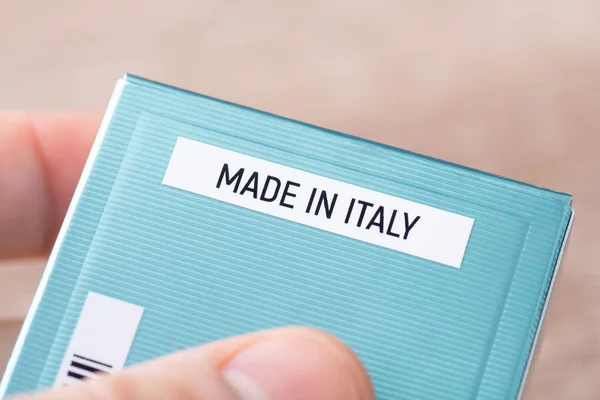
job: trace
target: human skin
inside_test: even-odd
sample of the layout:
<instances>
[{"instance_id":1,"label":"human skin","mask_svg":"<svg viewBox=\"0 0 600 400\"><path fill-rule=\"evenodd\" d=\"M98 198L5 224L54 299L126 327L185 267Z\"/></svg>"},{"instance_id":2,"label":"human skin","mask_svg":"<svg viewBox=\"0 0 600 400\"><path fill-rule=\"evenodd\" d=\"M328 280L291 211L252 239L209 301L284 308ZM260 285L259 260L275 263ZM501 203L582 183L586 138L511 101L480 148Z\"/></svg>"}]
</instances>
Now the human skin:
<instances>
[{"instance_id":1,"label":"human skin","mask_svg":"<svg viewBox=\"0 0 600 400\"><path fill-rule=\"evenodd\" d=\"M299 327L286 327L226 339L177 353L129 368L120 373L94 380L90 383L21 397L20 400L132 400L141 399L204 400L371 400L375 398L369 378L362 364L349 348L336 338L320 331ZM99 124L98 118L81 115L14 113L0 113L0 240L0 259L46 255L51 247L67 208Z\"/></svg>"},{"instance_id":2,"label":"human skin","mask_svg":"<svg viewBox=\"0 0 600 400\"><path fill-rule=\"evenodd\" d=\"M600 17L600 0L501 0L415 1L291 0L146 2L139 0L92 2L56 0L49 2L12 1L0 2L0 49L0 107L55 107L102 111L116 79L126 71L227 100L555 190L573 194L576 215L567 250L557 278L523 400L600 399L600 244ZM14 333L3 335L0 323L0 352L7 351ZM133 18L143 7L144 17ZM24 304L30 292L22 294Z\"/></svg>"}]
</instances>

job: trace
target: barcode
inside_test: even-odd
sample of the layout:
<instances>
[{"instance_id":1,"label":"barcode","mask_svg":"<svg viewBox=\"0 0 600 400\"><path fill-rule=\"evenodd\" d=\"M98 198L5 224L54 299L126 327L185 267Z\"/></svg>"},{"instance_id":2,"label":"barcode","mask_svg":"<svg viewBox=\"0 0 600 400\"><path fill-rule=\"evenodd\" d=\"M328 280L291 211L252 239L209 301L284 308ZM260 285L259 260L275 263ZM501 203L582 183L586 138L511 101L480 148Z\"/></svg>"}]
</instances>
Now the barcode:
<instances>
[{"instance_id":1,"label":"barcode","mask_svg":"<svg viewBox=\"0 0 600 400\"><path fill-rule=\"evenodd\" d=\"M77 384L83 381L97 377L102 374L118 372L124 367L128 353L133 341L143 311L142 307L116 299L95 293L90 292L84 304L79 318L55 381L55 387Z\"/></svg>"},{"instance_id":2,"label":"barcode","mask_svg":"<svg viewBox=\"0 0 600 400\"><path fill-rule=\"evenodd\" d=\"M83 380L95 377L97 375L111 372L113 366L106 363L76 354L74 353L66 376L78 380Z\"/></svg>"}]
</instances>

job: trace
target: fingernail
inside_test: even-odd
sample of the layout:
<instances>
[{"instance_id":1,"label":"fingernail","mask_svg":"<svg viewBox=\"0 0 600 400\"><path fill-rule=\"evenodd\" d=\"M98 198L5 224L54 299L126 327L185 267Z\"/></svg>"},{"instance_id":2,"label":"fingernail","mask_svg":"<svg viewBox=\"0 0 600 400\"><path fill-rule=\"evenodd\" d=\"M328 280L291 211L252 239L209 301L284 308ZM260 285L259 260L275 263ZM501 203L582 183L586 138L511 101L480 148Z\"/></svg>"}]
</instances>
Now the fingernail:
<instances>
[{"instance_id":1,"label":"fingernail","mask_svg":"<svg viewBox=\"0 0 600 400\"><path fill-rule=\"evenodd\" d=\"M238 354L222 371L224 378L243 400L303 400L372 399L369 380L361 365L350 350L319 335L312 334L305 337L291 338L287 337L273 338L256 344Z\"/></svg>"},{"instance_id":2,"label":"fingernail","mask_svg":"<svg viewBox=\"0 0 600 400\"><path fill-rule=\"evenodd\" d=\"M262 388L245 374L234 370L224 370L224 377L229 384L236 392L242 400L269 400L268 395L264 392Z\"/></svg>"},{"instance_id":3,"label":"fingernail","mask_svg":"<svg viewBox=\"0 0 600 400\"><path fill-rule=\"evenodd\" d=\"M294 371L290 371L287 365L289 361L288 344L277 339L260 342L238 354L223 370L224 377L235 390L243 400L278 400L281 385L285 386L295 379Z\"/></svg>"}]
</instances>

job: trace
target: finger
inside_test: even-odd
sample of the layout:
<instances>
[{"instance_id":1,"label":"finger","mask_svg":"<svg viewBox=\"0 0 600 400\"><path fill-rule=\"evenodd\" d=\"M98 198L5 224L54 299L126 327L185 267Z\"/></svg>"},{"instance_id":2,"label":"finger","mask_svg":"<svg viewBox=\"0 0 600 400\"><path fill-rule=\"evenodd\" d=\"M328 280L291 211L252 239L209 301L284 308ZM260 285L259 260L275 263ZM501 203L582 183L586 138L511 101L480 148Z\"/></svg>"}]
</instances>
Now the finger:
<instances>
[{"instance_id":1,"label":"finger","mask_svg":"<svg viewBox=\"0 0 600 400\"><path fill-rule=\"evenodd\" d=\"M367 373L351 350L335 338L312 329L302 328L284 328L230 339L175 354L127 369L119 374L94 380L88 383L15 400L224 400L374 400L374 395Z\"/></svg>"},{"instance_id":2,"label":"finger","mask_svg":"<svg viewBox=\"0 0 600 400\"><path fill-rule=\"evenodd\" d=\"M6 113L0 113L0 258L37 255L47 251L52 242L65 213L93 141L99 122L96 118L78 115L32 114L18 112Z\"/></svg>"}]
</instances>

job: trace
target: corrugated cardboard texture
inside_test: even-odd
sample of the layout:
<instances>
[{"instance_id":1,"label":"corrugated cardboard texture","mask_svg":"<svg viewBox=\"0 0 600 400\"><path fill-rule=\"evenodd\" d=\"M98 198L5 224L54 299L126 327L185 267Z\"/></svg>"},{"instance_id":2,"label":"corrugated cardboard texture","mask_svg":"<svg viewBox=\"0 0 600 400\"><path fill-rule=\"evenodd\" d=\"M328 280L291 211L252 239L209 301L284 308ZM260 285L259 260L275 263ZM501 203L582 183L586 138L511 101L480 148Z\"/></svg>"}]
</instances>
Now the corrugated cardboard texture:
<instances>
[{"instance_id":1,"label":"corrugated cardboard texture","mask_svg":"<svg viewBox=\"0 0 600 400\"><path fill-rule=\"evenodd\" d=\"M597 28L598 2L582 0L559 2L524 0L515 6L499 0L483 3L475 1L396 3L375 1L366 9L351 1L290 2L226 2L110 0L99 3L60 0L36 4L38 12L32 13L27 2L3 2L0 6L1 23L0 104L3 108L76 109L101 114L115 79L127 70L200 91L322 125L574 194L577 200L578 219L549 312L541 349L525 399L595 398L600 395L598 378L600 313L597 308L599 285L596 262L600 257L598 234L600 192L593 183L600 179L600 167L597 162L600 92L600 33ZM24 290L14 302L28 304L32 289ZM144 16L132 29L131 16L136 14L144 6ZM0 267L0 292L11 285ZM2 340L5 353L12 345L12 340ZM9 313L23 315L20 305ZM40 275L30 276L32 287Z\"/></svg>"},{"instance_id":2,"label":"corrugated cardboard texture","mask_svg":"<svg viewBox=\"0 0 600 400\"><path fill-rule=\"evenodd\" d=\"M146 307L128 362L133 363L217 338L280 325L305 324L328 330L347 342L366 363L380 399L479 398L511 398L517 394L570 214L570 197L381 145L130 77L125 85L70 223L11 380L9 393L48 386L54 379L87 292L95 291ZM248 210L162 185L162 179L178 135L468 216L476 220L460 270Z\"/></svg>"}]
</instances>

